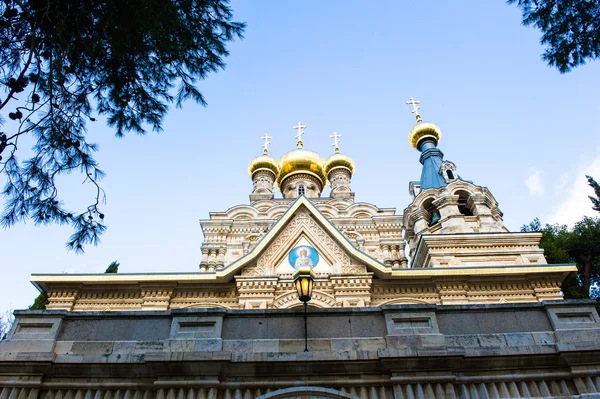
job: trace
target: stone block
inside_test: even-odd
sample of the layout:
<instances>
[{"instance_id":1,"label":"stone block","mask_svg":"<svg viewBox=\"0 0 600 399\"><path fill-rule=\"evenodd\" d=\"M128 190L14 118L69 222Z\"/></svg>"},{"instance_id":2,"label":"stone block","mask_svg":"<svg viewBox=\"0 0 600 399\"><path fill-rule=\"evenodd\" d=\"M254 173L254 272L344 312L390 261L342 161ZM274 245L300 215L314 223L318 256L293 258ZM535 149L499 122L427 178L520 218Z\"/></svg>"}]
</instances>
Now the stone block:
<instances>
[{"instance_id":1,"label":"stone block","mask_svg":"<svg viewBox=\"0 0 600 399\"><path fill-rule=\"evenodd\" d=\"M0 342L0 353L9 352L17 353L24 352L53 352L55 342L52 340L8 340Z\"/></svg>"},{"instance_id":2,"label":"stone block","mask_svg":"<svg viewBox=\"0 0 600 399\"><path fill-rule=\"evenodd\" d=\"M422 348L422 341L420 336L416 335L407 335L405 336L390 336L386 337L386 343L388 348L402 349L403 348Z\"/></svg>"},{"instance_id":3,"label":"stone block","mask_svg":"<svg viewBox=\"0 0 600 399\"><path fill-rule=\"evenodd\" d=\"M445 337L443 334L423 334L420 336L421 340L421 344L423 348L430 348L437 347L446 346L446 342Z\"/></svg>"},{"instance_id":4,"label":"stone block","mask_svg":"<svg viewBox=\"0 0 600 399\"><path fill-rule=\"evenodd\" d=\"M308 315L308 327L309 337L314 338L350 338L352 335L352 328L350 315L337 315L315 316Z\"/></svg>"},{"instance_id":5,"label":"stone block","mask_svg":"<svg viewBox=\"0 0 600 399\"><path fill-rule=\"evenodd\" d=\"M136 320L132 319L125 319L121 318L117 319L112 319L108 318L106 319L94 321L99 326L93 339L99 341L124 341L133 340Z\"/></svg>"},{"instance_id":6,"label":"stone block","mask_svg":"<svg viewBox=\"0 0 600 399\"><path fill-rule=\"evenodd\" d=\"M437 314L437 318L441 334L450 335L479 334L481 331L478 323L477 316L474 312L470 313L446 312Z\"/></svg>"},{"instance_id":7,"label":"stone block","mask_svg":"<svg viewBox=\"0 0 600 399\"><path fill-rule=\"evenodd\" d=\"M198 352L203 351L221 351L223 348L222 340L219 338L215 338L211 339L195 339L195 348L194 350Z\"/></svg>"},{"instance_id":8,"label":"stone block","mask_svg":"<svg viewBox=\"0 0 600 399\"><path fill-rule=\"evenodd\" d=\"M482 334L477 336L479 342L479 346L484 347L506 347L507 343L504 334Z\"/></svg>"},{"instance_id":9,"label":"stone block","mask_svg":"<svg viewBox=\"0 0 600 399\"><path fill-rule=\"evenodd\" d=\"M165 345L164 350L174 352L187 352L196 351L195 346L196 340L192 339L169 339L165 341Z\"/></svg>"},{"instance_id":10,"label":"stone block","mask_svg":"<svg viewBox=\"0 0 600 399\"><path fill-rule=\"evenodd\" d=\"M116 341L115 343L114 341L113 353L124 354L129 354L134 353L136 344L138 342L134 341Z\"/></svg>"},{"instance_id":11,"label":"stone block","mask_svg":"<svg viewBox=\"0 0 600 399\"><path fill-rule=\"evenodd\" d=\"M139 341L151 341L164 340L168 338L171 330L171 320L168 318L152 318L148 319L139 319L135 320L135 326L132 340Z\"/></svg>"},{"instance_id":12,"label":"stone block","mask_svg":"<svg viewBox=\"0 0 600 399\"><path fill-rule=\"evenodd\" d=\"M71 352L72 344L73 346L73 341L57 341L54 347L54 353L59 354L67 354Z\"/></svg>"},{"instance_id":13,"label":"stone block","mask_svg":"<svg viewBox=\"0 0 600 399\"><path fill-rule=\"evenodd\" d=\"M600 330L584 329L582 330L559 330L554 333L556 337L558 342L565 343L588 342L600 342Z\"/></svg>"},{"instance_id":14,"label":"stone block","mask_svg":"<svg viewBox=\"0 0 600 399\"><path fill-rule=\"evenodd\" d=\"M100 325L100 320L90 319L72 319L72 320L63 320L63 326L58 336L57 340L62 341L95 341L97 332L98 332Z\"/></svg>"},{"instance_id":15,"label":"stone block","mask_svg":"<svg viewBox=\"0 0 600 399\"><path fill-rule=\"evenodd\" d=\"M435 312L431 311L426 311L417 310L413 311L393 312L385 312L385 316L387 336L402 335L425 334L434 334L440 332Z\"/></svg>"},{"instance_id":16,"label":"stone block","mask_svg":"<svg viewBox=\"0 0 600 399\"><path fill-rule=\"evenodd\" d=\"M267 332L267 318L263 317L228 317L223 319L222 336L223 339L233 340L256 339L264 339L268 337Z\"/></svg>"},{"instance_id":17,"label":"stone block","mask_svg":"<svg viewBox=\"0 0 600 399\"><path fill-rule=\"evenodd\" d=\"M555 331L562 330L585 329L596 329L600 331L600 319L596 310L593 306L555 306L546 309L549 318L553 328Z\"/></svg>"},{"instance_id":18,"label":"stone block","mask_svg":"<svg viewBox=\"0 0 600 399\"><path fill-rule=\"evenodd\" d=\"M252 352L253 344L253 340L223 340L223 351L234 352L232 353Z\"/></svg>"},{"instance_id":19,"label":"stone block","mask_svg":"<svg viewBox=\"0 0 600 399\"><path fill-rule=\"evenodd\" d=\"M359 342L359 346L361 350L368 351L376 351L378 350L386 347L386 342L384 338L361 338Z\"/></svg>"},{"instance_id":20,"label":"stone block","mask_svg":"<svg viewBox=\"0 0 600 399\"><path fill-rule=\"evenodd\" d=\"M299 316L281 317L265 318L264 321L267 327L265 338L294 339L299 339L304 337L304 322L303 317ZM308 323L310 326L311 320L309 316ZM309 330L313 335L313 332L309 326Z\"/></svg>"},{"instance_id":21,"label":"stone block","mask_svg":"<svg viewBox=\"0 0 600 399\"><path fill-rule=\"evenodd\" d=\"M380 314L363 314L359 315L354 315L350 316L350 323L351 337L382 337L386 335L387 330L385 318Z\"/></svg>"},{"instance_id":22,"label":"stone block","mask_svg":"<svg viewBox=\"0 0 600 399\"><path fill-rule=\"evenodd\" d=\"M308 347L309 351L331 351L331 340L329 339L310 339L309 337L308 342ZM303 345L302 350L303 351L304 350L304 346ZM281 348L281 344L280 342L280 346Z\"/></svg>"},{"instance_id":23,"label":"stone block","mask_svg":"<svg viewBox=\"0 0 600 399\"><path fill-rule=\"evenodd\" d=\"M62 317L30 317L23 315L18 315L15 320L15 322L7 338L10 339L33 340L54 340L57 336L63 321Z\"/></svg>"},{"instance_id":24,"label":"stone block","mask_svg":"<svg viewBox=\"0 0 600 399\"><path fill-rule=\"evenodd\" d=\"M165 342L163 341L140 341L135 344L134 353L138 354L152 352L161 352L164 350Z\"/></svg>"},{"instance_id":25,"label":"stone block","mask_svg":"<svg viewBox=\"0 0 600 399\"><path fill-rule=\"evenodd\" d=\"M345 351L355 351L359 350L360 346L360 339L356 338L331 338L331 350L340 352Z\"/></svg>"},{"instance_id":26,"label":"stone block","mask_svg":"<svg viewBox=\"0 0 600 399\"><path fill-rule=\"evenodd\" d=\"M83 355L63 354L57 354L54 359L55 364L56 363L83 363Z\"/></svg>"},{"instance_id":27,"label":"stone block","mask_svg":"<svg viewBox=\"0 0 600 399\"><path fill-rule=\"evenodd\" d=\"M25 362L35 362L37 361L50 362L54 360L55 354L50 352L26 352L22 353L18 353L15 360Z\"/></svg>"},{"instance_id":28,"label":"stone block","mask_svg":"<svg viewBox=\"0 0 600 399\"><path fill-rule=\"evenodd\" d=\"M297 360L296 353L288 353L274 352L271 352L267 353L267 361L295 361Z\"/></svg>"},{"instance_id":29,"label":"stone block","mask_svg":"<svg viewBox=\"0 0 600 399\"><path fill-rule=\"evenodd\" d=\"M87 342L85 341L81 342L77 341L72 343L71 352L74 354L88 355L89 354L102 354L104 355L112 353L114 345L114 342Z\"/></svg>"},{"instance_id":30,"label":"stone block","mask_svg":"<svg viewBox=\"0 0 600 399\"><path fill-rule=\"evenodd\" d=\"M268 339L266 340L254 340L253 343L253 352L257 353L266 352L279 352L279 340L275 339Z\"/></svg>"},{"instance_id":31,"label":"stone block","mask_svg":"<svg viewBox=\"0 0 600 399\"><path fill-rule=\"evenodd\" d=\"M536 345L554 345L556 342L556 338L554 333L552 332L531 332L532 336L534 339Z\"/></svg>"},{"instance_id":32,"label":"stone block","mask_svg":"<svg viewBox=\"0 0 600 399\"><path fill-rule=\"evenodd\" d=\"M475 347L479 347L479 342L476 335L472 334L465 335L450 335L445 337L446 343L448 347L457 347L462 348Z\"/></svg>"},{"instance_id":33,"label":"stone block","mask_svg":"<svg viewBox=\"0 0 600 399\"><path fill-rule=\"evenodd\" d=\"M498 333L521 332L522 328L517 319L514 311L492 311L488 312L477 312L476 315L481 334L494 334Z\"/></svg>"},{"instance_id":34,"label":"stone block","mask_svg":"<svg viewBox=\"0 0 600 399\"><path fill-rule=\"evenodd\" d=\"M532 346L536 345L535 339L531 333L506 333L504 335L507 345L511 347L518 346Z\"/></svg>"},{"instance_id":35,"label":"stone block","mask_svg":"<svg viewBox=\"0 0 600 399\"><path fill-rule=\"evenodd\" d=\"M552 326L545 310L535 310L517 309L514 313L518 321L521 326L521 331L526 332L535 332L552 331Z\"/></svg>"},{"instance_id":36,"label":"stone block","mask_svg":"<svg viewBox=\"0 0 600 399\"><path fill-rule=\"evenodd\" d=\"M200 338L221 338L223 320L223 316L179 316L173 318L171 325L169 337L173 339Z\"/></svg>"}]
</instances>

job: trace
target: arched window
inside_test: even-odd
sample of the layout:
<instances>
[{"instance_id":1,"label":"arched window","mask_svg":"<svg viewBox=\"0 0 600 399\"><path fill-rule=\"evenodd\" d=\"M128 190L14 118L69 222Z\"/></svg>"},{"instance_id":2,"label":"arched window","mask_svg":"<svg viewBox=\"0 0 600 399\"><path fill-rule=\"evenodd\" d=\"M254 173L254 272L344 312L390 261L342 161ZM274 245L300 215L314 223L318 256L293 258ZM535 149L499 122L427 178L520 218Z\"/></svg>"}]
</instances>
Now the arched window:
<instances>
[{"instance_id":1,"label":"arched window","mask_svg":"<svg viewBox=\"0 0 600 399\"><path fill-rule=\"evenodd\" d=\"M447 171L447 175L449 180L453 180L454 179L454 175L452 171L453 170L448 169Z\"/></svg>"},{"instance_id":2,"label":"arched window","mask_svg":"<svg viewBox=\"0 0 600 399\"><path fill-rule=\"evenodd\" d=\"M428 222L429 227L433 226L437 224L441 218L441 216L438 209L437 208L433 203L433 198L428 198L430 199L425 200L423 204L423 208L431 215L431 219Z\"/></svg>"},{"instance_id":3,"label":"arched window","mask_svg":"<svg viewBox=\"0 0 600 399\"><path fill-rule=\"evenodd\" d=\"M460 190L454 193L459 196L458 201L458 208L460 213L465 216L473 216L473 213L471 209L468 205L468 202L470 194L468 192Z\"/></svg>"},{"instance_id":4,"label":"arched window","mask_svg":"<svg viewBox=\"0 0 600 399\"><path fill-rule=\"evenodd\" d=\"M298 196L305 195L305 186L303 185L299 185L297 189L298 195Z\"/></svg>"}]
</instances>

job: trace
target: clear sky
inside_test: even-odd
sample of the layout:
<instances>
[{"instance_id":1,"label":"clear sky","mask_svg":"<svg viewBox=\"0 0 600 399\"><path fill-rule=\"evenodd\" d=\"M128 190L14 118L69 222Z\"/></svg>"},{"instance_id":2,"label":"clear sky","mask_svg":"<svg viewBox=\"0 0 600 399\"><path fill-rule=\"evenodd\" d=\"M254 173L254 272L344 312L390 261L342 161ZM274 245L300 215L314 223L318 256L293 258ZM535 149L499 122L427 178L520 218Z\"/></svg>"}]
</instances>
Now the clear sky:
<instances>
[{"instance_id":1,"label":"clear sky","mask_svg":"<svg viewBox=\"0 0 600 399\"><path fill-rule=\"evenodd\" d=\"M275 158L295 147L293 125L300 121L307 125L304 147L328 156L333 150L329 136L335 131L343 135L340 149L355 159L356 171L351 185L358 200L402 211L409 203L408 182L420 178L419 153L408 145L407 134L415 122L405 101L412 96L421 101L422 118L440 125L443 135L440 145L446 159L455 162L462 177L489 188L499 202L507 227L514 231L537 216L545 222L572 223L591 211L584 174L591 174L600 179L600 62L596 61L563 75L540 60L539 31L521 26L520 10L501 1L464 0L459 2L425 1L233 1L236 20L248 22L244 40L229 45L228 67L199 85L209 104L206 108L188 102L182 110L172 109L165 121L163 133L117 139L102 120L90 125L89 139L101 144L97 158L107 175L102 184L108 196L104 211L108 228L99 247L88 247L85 256L66 252L64 245L72 231L70 227L34 227L32 223L0 231L0 310L26 308L38 293L28 280L31 273L102 273L113 259L121 262L120 272L146 272L197 271L202 237L198 220L237 204L246 203L253 186L246 170L250 159L261 154L261 136L267 132L274 137L270 152ZM81 175L60 181L63 197L74 208L92 202L93 188L81 184Z\"/></svg>"}]
</instances>

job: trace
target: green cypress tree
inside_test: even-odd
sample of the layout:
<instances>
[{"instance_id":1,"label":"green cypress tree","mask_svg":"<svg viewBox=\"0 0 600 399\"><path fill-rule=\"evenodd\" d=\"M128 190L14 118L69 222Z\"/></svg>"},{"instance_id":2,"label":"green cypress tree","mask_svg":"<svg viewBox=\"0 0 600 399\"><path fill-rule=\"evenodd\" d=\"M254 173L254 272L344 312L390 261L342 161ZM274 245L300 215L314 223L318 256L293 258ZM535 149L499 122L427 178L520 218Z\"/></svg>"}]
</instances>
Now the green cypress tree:
<instances>
[{"instance_id":1,"label":"green cypress tree","mask_svg":"<svg viewBox=\"0 0 600 399\"><path fill-rule=\"evenodd\" d=\"M121 264L117 261L113 261L108 267L105 272L106 273L118 273L118 269L120 265Z\"/></svg>"}]
</instances>

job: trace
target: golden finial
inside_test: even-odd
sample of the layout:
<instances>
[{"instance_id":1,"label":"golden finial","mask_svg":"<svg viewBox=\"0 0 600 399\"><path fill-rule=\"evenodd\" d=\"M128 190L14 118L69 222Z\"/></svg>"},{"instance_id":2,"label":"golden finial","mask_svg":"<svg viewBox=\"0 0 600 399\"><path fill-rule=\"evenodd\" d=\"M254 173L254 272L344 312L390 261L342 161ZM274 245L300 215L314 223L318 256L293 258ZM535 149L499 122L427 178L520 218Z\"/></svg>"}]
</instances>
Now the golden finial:
<instances>
[{"instance_id":1,"label":"golden finial","mask_svg":"<svg viewBox=\"0 0 600 399\"><path fill-rule=\"evenodd\" d=\"M304 133L304 129L308 126L302 124L301 122L297 122L299 123L295 126L293 126L293 129L298 131L295 137L297 140L297 146L299 149L303 148L302 136Z\"/></svg>"},{"instance_id":2,"label":"golden finial","mask_svg":"<svg viewBox=\"0 0 600 399\"><path fill-rule=\"evenodd\" d=\"M421 116L419 112L420 107L416 106L421 103L419 102L421 101L416 100L412 97L408 100L410 101L406 101L406 104L411 105L413 106L413 110L411 112L415 114L415 116L417 123L423 122L422 121Z\"/></svg>"},{"instance_id":3,"label":"golden finial","mask_svg":"<svg viewBox=\"0 0 600 399\"><path fill-rule=\"evenodd\" d=\"M338 152L339 154L339 143L341 140L339 139L343 136L335 132L330 137L334 139L334 143L332 144L334 147L336 155Z\"/></svg>"},{"instance_id":4,"label":"golden finial","mask_svg":"<svg viewBox=\"0 0 600 399\"><path fill-rule=\"evenodd\" d=\"M272 136L269 136L267 132L265 135L260 138L264 140L264 144L262 145L263 149L263 154L266 155L268 154L268 146L271 142Z\"/></svg>"}]
</instances>

